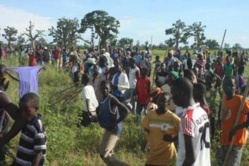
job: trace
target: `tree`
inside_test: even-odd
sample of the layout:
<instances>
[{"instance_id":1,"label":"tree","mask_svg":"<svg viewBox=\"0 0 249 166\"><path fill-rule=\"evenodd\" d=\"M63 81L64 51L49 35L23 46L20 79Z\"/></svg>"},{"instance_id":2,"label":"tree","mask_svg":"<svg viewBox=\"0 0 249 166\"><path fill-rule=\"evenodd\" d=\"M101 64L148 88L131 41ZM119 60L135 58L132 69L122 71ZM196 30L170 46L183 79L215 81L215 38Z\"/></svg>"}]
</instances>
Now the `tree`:
<instances>
[{"instance_id":1,"label":"tree","mask_svg":"<svg viewBox=\"0 0 249 166\"><path fill-rule=\"evenodd\" d=\"M165 41L165 44L166 42L168 46L176 45L175 46L175 48L178 49L180 43L186 44L187 42L188 36L189 38L189 33L188 28L187 28L185 23L180 20L177 21L175 22L177 23L173 23L171 28L165 30L165 34L167 35L171 35L175 38L171 38Z\"/></svg>"},{"instance_id":2,"label":"tree","mask_svg":"<svg viewBox=\"0 0 249 166\"><path fill-rule=\"evenodd\" d=\"M11 48L11 43L17 40L18 39L14 36L16 36L18 32L17 29L13 28L15 27L9 27L8 25L8 27L4 29L4 31L5 33L1 35L7 40L8 44L8 48L12 49Z\"/></svg>"},{"instance_id":3,"label":"tree","mask_svg":"<svg viewBox=\"0 0 249 166\"><path fill-rule=\"evenodd\" d=\"M203 45L206 38L204 34L204 31L206 27L205 25L203 26L201 22L194 22L192 25L188 26L189 35L194 37L194 41L196 42L192 45L196 45L197 48L198 46L198 48L202 46L200 45Z\"/></svg>"},{"instance_id":4,"label":"tree","mask_svg":"<svg viewBox=\"0 0 249 166\"><path fill-rule=\"evenodd\" d=\"M107 43L108 39L112 39L116 38L116 34L120 33L119 32L118 29L120 26L120 24L118 20L111 16L109 16L107 12L100 10L96 10L85 15L85 16L81 21L81 27L80 32L84 33L87 29L92 29L93 32L91 32L96 34L95 38L98 38L99 36L100 40L99 43L101 48L107 46Z\"/></svg>"},{"instance_id":5,"label":"tree","mask_svg":"<svg viewBox=\"0 0 249 166\"><path fill-rule=\"evenodd\" d=\"M36 39L43 36L44 30L36 30L36 34L33 34L34 27L34 23L33 25L31 21L30 20L28 28L24 29L27 31L23 34L28 37L28 41L30 41L31 48L34 49L35 49L35 43Z\"/></svg>"},{"instance_id":6,"label":"tree","mask_svg":"<svg viewBox=\"0 0 249 166\"><path fill-rule=\"evenodd\" d=\"M167 40L166 39L165 43L169 48L174 47L175 43L175 40L171 38ZM179 46L175 47L178 48L178 47Z\"/></svg>"},{"instance_id":7,"label":"tree","mask_svg":"<svg viewBox=\"0 0 249 166\"><path fill-rule=\"evenodd\" d=\"M25 37L24 39L23 34L22 34L18 36L17 39L17 45L20 46L24 45L25 41Z\"/></svg>"},{"instance_id":8,"label":"tree","mask_svg":"<svg viewBox=\"0 0 249 166\"><path fill-rule=\"evenodd\" d=\"M237 50L242 49L242 47L239 43L235 43L232 48Z\"/></svg>"},{"instance_id":9,"label":"tree","mask_svg":"<svg viewBox=\"0 0 249 166\"><path fill-rule=\"evenodd\" d=\"M64 47L65 48L71 47L71 46L75 47L77 43L77 40L81 39L82 40L83 40L78 30L79 30L79 24L77 19L76 18L72 19L60 18L57 22L57 26L56 28L52 26L49 30L49 36L52 36L53 38L53 42L58 44L59 45Z\"/></svg>"},{"instance_id":10,"label":"tree","mask_svg":"<svg viewBox=\"0 0 249 166\"><path fill-rule=\"evenodd\" d=\"M230 44L226 43L224 43L224 49L230 49Z\"/></svg>"},{"instance_id":11,"label":"tree","mask_svg":"<svg viewBox=\"0 0 249 166\"><path fill-rule=\"evenodd\" d=\"M219 43L214 39L208 39L205 41L205 45L208 46L209 49L218 49L219 47Z\"/></svg>"},{"instance_id":12,"label":"tree","mask_svg":"<svg viewBox=\"0 0 249 166\"><path fill-rule=\"evenodd\" d=\"M133 39L129 38L121 38L118 43L120 45L118 46L125 47L130 47L131 48L133 44Z\"/></svg>"},{"instance_id":13,"label":"tree","mask_svg":"<svg viewBox=\"0 0 249 166\"><path fill-rule=\"evenodd\" d=\"M39 39L35 41L36 45L40 45L43 46L47 45L47 41L42 37L39 38Z\"/></svg>"}]
</instances>

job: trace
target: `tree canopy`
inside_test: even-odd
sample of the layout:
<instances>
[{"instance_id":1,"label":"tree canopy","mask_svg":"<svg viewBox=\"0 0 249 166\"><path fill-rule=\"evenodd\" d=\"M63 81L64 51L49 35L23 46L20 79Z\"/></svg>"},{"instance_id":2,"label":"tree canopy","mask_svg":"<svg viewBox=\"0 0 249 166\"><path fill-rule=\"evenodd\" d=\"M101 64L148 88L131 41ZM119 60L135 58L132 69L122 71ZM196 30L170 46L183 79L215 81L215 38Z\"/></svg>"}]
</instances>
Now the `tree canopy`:
<instances>
[{"instance_id":1,"label":"tree canopy","mask_svg":"<svg viewBox=\"0 0 249 166\"><path fill-rule=\"evenodd\" d=\"M30 41L31 46L34 50L35 48L36 45L35 44L36 39L37 39L43 36L44 34L44 30L36 30L36 34L33 34L34 26L34 25L30 20L28 28L24 29L27 31L22 35L24 35L28 37L28 41Z\"/></svg>"},{"instance_id":2,"label":"tree canopy","mask_svg":"<svg viewBox=\"0 0 249 166\"><path fill-rule=\"evenodd\" d=\"M98 38L99 36L100 42L99 40L100 47L106 47L108 42L109 41L114 39L119 32L118 29L120 26L120 24L118 20L111 16L106 12L101 10L95 10L97 11L93 11L85 15L85 16L81 21L81 27L80 32L84 33L87 29L92 29L93 33L97 34L93 37Z\"/></svg>"},{"instance_id":3,"label":"tree canopy","mask_svg":"<svg viewBox=\"0 0 249 166\"><path fill-rule=\"evenodd\" d=\"M189 32L187 27L185 23L180 20L177 20L176 23L173 23L171 28L166 29L165 32L166 35L172 35L173 37L174 38L170 38L164 42L170 47L172 47L174 45L176 49L178 48L180 43L186 44L187 42L187 40L189 36Z\"/></svg>"},{"instance_id":4,"label":"tree canopy","mask_svg":"<svg viewBox=\"0 0 249 166\"><path fill-rule=\"evenodd\" d=\"M209 49L218 49L219 47L219 43L214 39L208 39L205 41L205 45L208 46Z\"/></svg>"},{"instance_id":5,"label":"tree canopy","mask_svg":"<svg viewBox=\"0 0 249 166\"><path fill-rule=\"evenodd\" d=\"M193 24L188 26L189 36L193 36L194 37L194 41L193 45L194 45L198 48L202 45L203 45L206 38L204 32L206 27L205 25L203 26L201 22L194 22Z\"/></svg>"},{"instance_id":6,"label":"tree canopy","mask_svg":"<svg viewBox=\"0 0 249 166\"><path fill-rule=\"evenodd\" d=\"M15 27L9 27L9 25L6 29L5 27L4 30L5 33L1 35L7 40L8 44L8 47L11 48L11 42L13 42L17 40L18 39L14 36L16 36L18 32L17 29L13 28Z\"/></svg>"},{"instance_id":7,"label":"tree canopy","mask_svg":"<svg viewBox=\"0 0 249 166\"><path fill-rule=\"evenodd\" d=\"M119 46L124 47L132 47L133 43L133 39L129 38L121 38L118 43Z\"/></svg>"},{"instance_id":8,"label":"tree canopy","mask_svg":"<svg viewBox=\"0 0 249 166\"><path fill-rule=\"evenodd\" d=\"M76 46L77 42L77 40L81 39L82 41L82 38L79 32L78 33L79 28L79 24L77 19L76 18L72 19L60 18L57 22L57 26L56 28L52 26L49 30L49 36L52 36L53 38L53 42L58 44L60 46L64 46L62 47L67 48L70 46Z\"/></svg>"}]
</instances>

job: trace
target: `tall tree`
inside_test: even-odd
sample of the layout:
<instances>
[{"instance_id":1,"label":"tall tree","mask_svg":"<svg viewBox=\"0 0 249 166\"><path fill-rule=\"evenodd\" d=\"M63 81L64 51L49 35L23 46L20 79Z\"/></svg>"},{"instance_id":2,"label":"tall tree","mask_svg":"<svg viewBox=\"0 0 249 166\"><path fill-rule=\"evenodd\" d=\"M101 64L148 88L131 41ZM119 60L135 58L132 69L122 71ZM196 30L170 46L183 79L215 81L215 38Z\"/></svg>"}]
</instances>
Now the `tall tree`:
<instances>
[{"instance_id":1,"label":"tall tree","mask_svg":"<svg viewBox=\"0 0 249 166\"><path fill-rule=\"evenodd\" d=\"M230 44L228 43L224 43L224 49L229 49L230 48Z\"/></svg>"},{"instance_id":2,"label":"tall tree","mask_svg":"<svg viewBox=\"0 0 249 166\"><path fill-rule=\"evenodd\" d=\"M34 27L34 23L33 25L31 21L30 20L28 28L24 29L27 31L23 34L28 37L28 41L30 41L31 48L34 49L35 49L35 42L37 38L38 40L38 38L43 36L44 30L36 30L36 34L33 34Z\"/></svg>"},{"instance_id":3,"label":"tall tree","mask_svg":"<svg viewBox=\"0 0 249 166\"><path fill-rule=\"evenodd\" d=\"M8 25L8 27L4 29L4 34L1 35L7 40L8 44L8 48L12 49L11 48L11 43L17 40L18 39L14 36L16 36L18 32L17 29L13 28L15 27L9 27Z\"/></svg>"},{"instance_id":4,"label":"tall tree","mask_svg":"<svg viewBox=\"0 0 249 166\"><path fill-rule=\"evenodd\" d=\"M46 42L45 38L41 37L39 39L35 41L36 43L36 45L40 45L43 46L47 45L47 40Z\"/></svg>"},{"instance_id":5,"label":"tall tree","mask_svg":"<svg viewBox=\"0 0 249 166\"><path fill-rule=\"evenodd\" d=\"M25 41L25 37L24 39L23 34L22 34L18 36L17 39L17 45L20 46L24 45Z\"/></svg>"},{"instance_id":6,"label":"tall tree","mask_svg":"<svg viewBox=\"0 0 249 166\"><path fill-rule=\"evenodd\" d=\"M133 39L129 38L121 38L118 43L119 43L119 46L124 47L130 47L131 48L133 43Z\"/></svg>"},{"instance_id":7,"label":"tall tree","mask_svg":"<svg viewBox=\"0 0 249 166\"><path fill-rule=\"evenodd\" d=\"M177 20L176 23L173 23L171 28L166 29L165 32L166 35L171 35L174 37L172 38L171 38L165 41L165 43L172 45L175 45L176 50L178 48L180 43L186 44L187 42L187 40L189 36L189 32L187 27L185 23L180 20Z\"/></svg>"},{"instance_id":8,"label":"tall tree","mask_svg":"<svg viewBox=\"0 0 249 166\"><path fill-rule=\"evenodd\" d=\"M165 45L169 48L170 48L174 47L175 43L175 40L171 38L169 38L169 39L165 41ZM178 47L179 46L175 47L178 48Z\"/></svg>"},{"instance_id":9,"label":"tall tree","mask_svg":"<svg viewBox=\"0 0 249 166\"><path fill-rule=\"evenodd\" d=\"M210 49L218 49L219 47L219 43L214 39L208 39L205 41L205 45Z\"/></svg>"},{"instance_id":10,"label":"tall tree","mask_svg":"<svg viewBox=\"0 0 249 166\"><path fill-rule=\"evenodd\" d=\"M206 38L204 34L205 28L206 28L205 24L204 27L201 22L194 22L193 24L188 26L188 29L190 33L189 34L189 35L194 37L194 42L195 40L194 46L195 44L198 48L202 46L200 45L203 45Z\"/></svg>"},{"instance_id":11,"label":"tall tree","mask_svg":"<svg viewBox=\"0 0 249 166\"><path fill-rule=\"evenodd\" d=\"M79 39L83 40L78 31L79 30L79 26L78 19L75 18L73 19L60 18L57 22L57 26L56 28L52 26L49 30L49 36L52 36L53 38L53 42L58 44L59 45L64 47L65 48L76 46L77 42Z\"/></svg>"},{"instance_id":12,"label":"tall tree","mask_svg":"<svg viewBox=\"0 0 249 166\"><path fill-rule=\"evenodd\" d=\"M99 36L100 40L99 43L101 48L107 46L107 43L108 39L114 39L118 33L119 32L118 29L120 26L120 24L118 20L111 16L106 12L101 10L96 10L85 15L85 16L81 21L81 27L80 32L84 33L87 29L92 29L92 33L98 34L96 36L97 39Z\"/></svg>"},{"instance_id":13,"label":"tall tree","mask_svg":"<svg viewBox=\"0 0 249 166\"><path fill-rule=\"evenodd\" d=\"M232 48L238 50L238 49L242 49L242 47L239 43L235 43Z\"/></svg>"}]
</instances>

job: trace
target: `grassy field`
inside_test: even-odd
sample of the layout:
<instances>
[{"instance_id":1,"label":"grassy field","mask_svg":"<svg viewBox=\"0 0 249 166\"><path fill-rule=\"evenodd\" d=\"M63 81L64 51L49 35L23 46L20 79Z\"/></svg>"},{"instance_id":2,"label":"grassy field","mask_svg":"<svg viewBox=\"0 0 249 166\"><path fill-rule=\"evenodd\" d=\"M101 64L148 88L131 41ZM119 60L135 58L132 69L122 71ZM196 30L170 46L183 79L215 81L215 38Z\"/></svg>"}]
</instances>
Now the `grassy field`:
<instances>
[{"instance_id":1,"label":"grassy field","mask_svg":"<svg viewBox=\"0 0 249 166\"><path fill-rule=\"evenodd\" d=\"M53 166L102 166L106 165L102 161L98 153L100 146L100 142L102 137L103 131L97 124L91 124L88 128L77 127L79 120L78 115L81 111L82 107L82 101L80 92L77 96L76 99L72 101L68 101L66 105L62 107L61 102L55 103L67 93L62 91L73 85L69 76L69 74L57 69L52 66L46 66L46 70L42 71L39 77L39 93L41 105L40 106L39 111L43 116L43 121L46 131L48 140L47 145L47 156L46 165ZM146 153L144 150L146 142L143 130L136 122L136 118L130 114L124 123L124 128L121 136L115 151L118 157L133 166L140 166L144 165L146 158ZM18 103L19 97L18 83L13 80L10 81L10 86L7 92L14 103ZM249 148L245 147L242 159L242 166L249 166ZM212 165L215 165L215 153L219 146L217 142L212 142ZM10 142L10 146L14 154L15 153L19 138L19 135ZM17 58L13 57L6 61L4 63L9 66L17 66ZM166 51L153 51L153 55L160 55L162 60ZM249 67L247 66L245 75L248 76L249 72ZM12 159L8 156L8 163L12 163ZM75 90L73 87L71 90Z\"/></svg>"}]
</instances>

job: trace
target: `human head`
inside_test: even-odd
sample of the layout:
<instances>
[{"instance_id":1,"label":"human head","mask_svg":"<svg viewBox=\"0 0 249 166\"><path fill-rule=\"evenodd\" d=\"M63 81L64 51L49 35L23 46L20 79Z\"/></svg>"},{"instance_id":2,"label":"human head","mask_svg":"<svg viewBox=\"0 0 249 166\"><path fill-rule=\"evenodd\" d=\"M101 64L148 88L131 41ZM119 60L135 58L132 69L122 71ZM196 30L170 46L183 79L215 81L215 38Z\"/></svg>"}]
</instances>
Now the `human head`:
<instances>
[{"instance_id":1,"label":"human head","mask_svg":"<svg viewBox=\"0 0 249 166\"><path fill-rule=\"evenodd\" d=\"M233 77L225 77L223 81L223 82L222 86L223 90L228 98L232 98L235 94L236 89L235 78Z\"/></svg>"},{"instance_id":2,"label":"human head","mask_svg":"<svg viewBox=\"0 0 249 166\"><path fill-rule=\"evenodd\" d=\"M87 85L90 81L90 78L88 74L83 74L82 77L81 82L83 85Z\"/></svg>"},{"instance_id":3,"label":"human head","mask_svg":"<svg viewBox=\"0 0 249 166\"><path fill-rule=\"evenodd\" d=\"M19 104L19 108L22 116L25 121L29 121L33 119L37 114L37 112L39 108L39 98L37 94L30 92L27 93L23 96L22 97L20 100Z\"/></svg>"},{"instance_id":4,"label":"human head","mask_svg":"<svg viewBox=\"0 0 249 166\"><path fill-rule=\"evenodd\" d=\"M169 85L172 85L175 80L179 78L179 76L178 72L174 71L171 71L168 76L168 81Z\"/></svg>"},{"instance_id":5,"label":"human head","mask_svg":"<svg viewBox=\"0 0 249 166\"><path fill-rule=\"evenodd\" d=\"M114 66L118 71L119 67L119 61L120 60L116 59L114 61Z\"/></svg>"},{"instance_id":6,"label":"human head","mask_svg":"<svg viewBox=\"0 0 249 166\"><path fill-rule=\"evenodd\" d=\"M194 72L192 71L194 70L188 69L186 70L184 70L184 77L188 78L192 83L197 83L197 78Z\"/></svg>"},{"instance_id":7,"label":"human head","mask_svg":"<svg viewBox=\"0 0 249 166\"><path fill-rule=\"evenodd\" d=\"M111 88L110 89L111 85L110 87L110 82L106 81L108 80L103 80L100 84L100 90L104 98L108 96L110 94Z\"/></svg>"},{"instance_id":8,"label":"human head","mask_svg":"<svg viewBox=\"0 0 249 166\"><path fill-rule=\"evenodd\" d=\"M201 99L205 98L206 90L206 88L204 84L200 83L197 83L193 84L193 97L195 101L196 102L200 102Z\"/></svg>"},{"instance_id":9,"label":"human head","mask_svg":"<svg viewBox=\"0 0 249 166\"><path fill-rule=\"evenodd\" d=\"M181 52L178 48L175 53L175 55L180 55L181 53Z\"/></svg>"},{"instance_id":10,"label":"human head","mask_svg":"<svg viewBox=\"0 0 249 166\"><path fill-rule=\"evenodd\" d=\"M161 58L157 55L155 59L158 60Z\"/></svg>"},{"instance_id":11,"label":"human head","mask_svg":"<svg viewBox=\"0 0 249 166\"><path fill-rule=\"evenodd\" d=\"M231 62L231 56L227 56L226 58L227 64L230 64Z\"/></svg>"},{"instance_id":12,"label":"human head","mask_svg":"<svg viewBox=\"0 0 249 166\"><path fill-rule=\"evenodd\" d=\"M104 56L100 56L99 59L98 63L100 67L102 67L106 66L107 60Z\"/></svg>"},{"instance_id":13,"label":"human head","mask_svg":"<svg viewBox=\"0 0 249 166\"><path fill-rule=\"evenodd\" d=\"M244 69L240 67L238 69L238 75L243 75L244 71Z\"/></svg>"},{"instance_id":14,"label":"human head","mask_svg":"<svg viewBox=\"0 0 249 166\"><path fill-rule=\"evenodd\" d=\"M171 58L173 56L174 52L171 48L168 52L168 58Z\"/></svg>"},{"instance_id":15,"label":"human head","mask_svg":"<svg viewBox=\"0 0 249 166\"><path fill-rule=\"evenodd\" d=\"M169 104L171 100L171 95L169 93L165 92L161 94L160 94L157 100L157 105L159 110L166 110L166 109Z\"/></svg>"},{"instance_id":16,"label":"human head","mask_svg":"<svg viewBox=\"0 0 249 166\"><path fill-rule=\"evenodd\" d=\"M134 58L130 58L129 61L130 67L133 67L131 68L135 67L136 61Z\"/></svg>"},{"instance_id":17,"label":"human head","mask_svg":"<svg viewBox=\"0 0 249 166\"><path fill-rule=\"evenodd\" d=\"M148 69L146 68L141 68L141 77L145 78L146 77L148 73Z\"/></svg>"},{"instance_id":18,"label":"human head","mask_svg":"<svg viewBox=\"0 0 249 166\"><path fill-rule=\"evenodd\" d=\"M202 60L203 58L203 53L200 52L200 54L199 52L197 56L199 60Z\"/></svg>"},{"instance_id":19,"label":"human head","mask_svg":"<svg viewBox=\"0 0 249 166\"><path fill-rule=\"evenodd\" d=\"M174 104L181 107L186 108L191 105L190 100L194 99L193 98L193 85L190 81L190 80L184 77L182 77L175 80L174 83L171 87L172 101L173 99Z\"/></svg>"}]
</instances>

